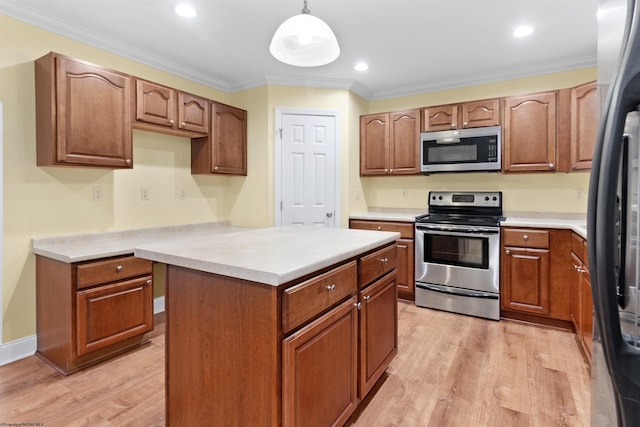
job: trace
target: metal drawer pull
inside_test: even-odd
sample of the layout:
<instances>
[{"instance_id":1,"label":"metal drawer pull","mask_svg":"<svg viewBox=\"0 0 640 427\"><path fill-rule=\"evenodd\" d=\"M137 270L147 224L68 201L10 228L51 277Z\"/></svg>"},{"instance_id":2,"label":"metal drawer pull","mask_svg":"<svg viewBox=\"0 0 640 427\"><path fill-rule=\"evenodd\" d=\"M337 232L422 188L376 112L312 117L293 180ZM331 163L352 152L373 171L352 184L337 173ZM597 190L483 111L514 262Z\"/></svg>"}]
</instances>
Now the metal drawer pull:
<instances>
[{"instance_id":1,"label":"metal drawer pull","mask_svg":"<svg viewBox=\"0 0 640 427\"><path fill-rule=\"evenodd\" d=\"M384 263L388 262L388 258L382 258L379 260L383 263Z\"/></svg>"},{"instance_id":2,"label":"metal drawer pull","mask_svg":"<svg viewBox=\"0 0 640 427\"><path fill-rule=\"evenodd\" d=\"M381 231L379 230L382 230L382 226L378 226L377 229L377 230Z\"/></svg>"},{"instance_id":3,"label":"metal drawer pull","mask_svg":"<svg viewBox=\"0 0 640 427\"><path fill-rule=\"evenodd\" d=\"M359 302L355 303L354 302L354 307L356 307L356 309L360 310L361 308L361 303Z\"/></svg>"},{"instance_id":4,"label":"metal drawer pull","mask_svg":"<svg viewBox=\"0 0 640 427\"><path fill-rule=\"evenodd\" d=\"M147 284L150 285L152 284L152 280L150 278L148 281L147 279Z\"/></svg>"},{"instance_id":5,"label":"metal drawer pull","mask_svg":"<svg viewBox=\"0 0 640 427\"><path fill-rule=\"evenodd\" d=\"M527 235L523 235L523 240L527 241L529 238L529 236Z\"/></svg>"},{"instance_id":6,"label":"metal drawer pull","mask_svg":"<svg viewBox=\"0 0 640 427\"><path fill-rule=\"evenodd\" d=\"M368 302L370 300L371 296L367 295L368 296L364 296L364 298L363 298L365 302Z\"/></svg>"},{"instance_id":7,"label":"metal drawer pull","mask_svg":"<svg viewBox=\"0 0 640 427\"><path fill-rule=\"evenodd\" d=\"M328 291L333 292L335 291L336 287L336 285L334 284L330 284L332 285L327 285L326 287Z\"/></svg>"},{"instance_id":8,"label":"metal drawer pull","mask_svg":"<svg viewBox=\"0 0 640 427\"><path fill-rule=\"evenodd\" d=\"M511 252L510 251L510 250L507 249L505 252L508 256Z\"/></svg>"},{"instance_id":9,"label":"metal drawer pull","mask_svg":"<svg viewBox=\"0 0 640 427\"><path fill-rule=\"evenodd\" d=\"M116 271L120 272L121 271L123 270L123 266L122 265L118 265L117 267L116 265Z\"/></svg>"}]
</instances>

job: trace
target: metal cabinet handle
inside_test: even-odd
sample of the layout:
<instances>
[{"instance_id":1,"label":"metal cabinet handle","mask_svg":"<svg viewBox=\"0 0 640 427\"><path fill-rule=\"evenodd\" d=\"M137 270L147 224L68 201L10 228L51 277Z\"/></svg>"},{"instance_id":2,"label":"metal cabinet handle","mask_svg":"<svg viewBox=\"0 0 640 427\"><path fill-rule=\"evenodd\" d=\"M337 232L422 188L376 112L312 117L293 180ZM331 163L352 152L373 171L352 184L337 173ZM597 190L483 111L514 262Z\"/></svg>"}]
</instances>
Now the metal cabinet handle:
<instances>
[{"instance_id":1,"label":"metal cabinet handle","mask_svg":"<svg viewBox=\"0 0 640 427\"><path fill-rule=\"evenodd\" d=\"M382 226L378 226L377 229L378 231L382 230Z\"/></svg>"},{"instance_id":2,"label":"metal cabinet handle","mask_svg":"<svg viewBox=\"0 0 640 427\"><path fill-rule=\"evenodd\" d=\"M147 279L147 284L150 285L152 284L152 280L150 278L148 281Z\"/></svg>"},{"instance_id":3,"label":"metal cabinet handle","mask_svg":"<svg viewBox=\"0 0 640 427\"><path fill-rule=\"evenodd\" d=\"M384 263L388 262L388 258L382 258L379 260L383 263Z\"/></svg>"},{"instance_id":4,"label":"metal cabinet handle","mask_svg":"<svg viewBox=\"0 0 640 427\"><path fill-rule=\"evenodd\" d=\"M365 302L368 302L371 298L371 296L367 295L368 296L364 296L363 298Z\"/></svg>"},{"instance_id":5,"label":"metal cabinet handle","mask_svg":"<svg viewBox=\"0 0 640 427\"><path fill-rule=\"evenodd\" d=\"M463 125L463 127L467 127L468 123L469 122L464 122Z\"/></svg>"},{"instance_id":6,"label":"metal cabinet handle","mask_svg":"<svg viewBox=\"0 0 640 427\"><path fill-rule=\"evenodd\" d=\"M131 164L131 159L126 159L125 162L127 164Z\"/></svg>"},{"instance_id":7,"label":"metal cabinet handle","mask_svg":"<svg viewBox=\"0 0 640 427\"><path fill-rule=\"evenodd\" d=\"M359 302L355 303L354 304L354 308L355 306L357 310L360 310L361 308L361 303Z\"/></svg>"},{"instance_id":8,"label":"metal cabinet handle","mask_svg":"<svg viewBox=\"0 0 640 427\"><path fill-rule=\"evenodd\" d=\"M117 267L116 265L116 271L120 272L121 271L123 270L123 266L122 265L118 265Z\"/></svg>"},{"instance_id":9,"label":"metal cabinet handle","mask_svg":"<svg viewBox=\"0 0 640 427\"><path fill-rule=\"evenodd\" d=\"M510 251L510 250L507 249L505 252L508 256L511 252Z\"/></svg>"},{"instance_id":10,"label":"metal cabinet handle","mask_svg":"<svg viewBox=\"0 0 640 427\"><path fill-rule=\"evenodd\" d=\"M174 124L174 120L169 120L169 122L172 126Z\"/></svg>"},{"instance_id":11,"label":"metal cabinet handle","mask_svg":"<svg viewBox=\"0 0 640 427\"><path fill-rule=\"evenodd\" d=\"M549 168L552 169L554 168L554 164L553 163L549 163Z\"/></svg>"},{"instance_id":12,"label":"metal cabinet handle","mask_svg":"<svg viewBox=\"0 0 640 427\"><path fill-rule=\"evenodd\" d=\"M393 173L393 169L390 169L390 173Z\"/></svg>"},{"instance_id":13,"label":"metal cabinet handle","mask_svg":"<svg viewBox=\"0 0 640 427\"><path fill-rule=\"evenodd\" d=\"M214 168L214 170L218 170L218 166L214 166L213 170Z\"/></svg>"},{"instance_id":14,"label":"metal cabinet handle","mask_svg":"<svg viewBox=\"0 0 640 427\"><path fill-rule=\"evenodd\" d=\"M336 288L336 285L335 284L331 284L326 286L326 289L331 292L334 292Z\"/></svg>"},{"instance_id":15,"label":"metal cabinet handle","mask_svg":"<svg viewBox=\"0 0 640 427\"><path fill-rule=\"evenodd\" d=\"M181 121L181 126L185 126L186 124L187 123L183 121L182 123Z\"/></svg>"},{"instance_id":16,"label":"metal cabinet handle","mask_svg":"<svg viewBox=\"0 0 640 427\"><path fill-rule=\"evenodd\" d=\"M523 240L527 241L529 238L529 236L528 235L524 235L523 238Z\"/></svg>"}]
</instances>

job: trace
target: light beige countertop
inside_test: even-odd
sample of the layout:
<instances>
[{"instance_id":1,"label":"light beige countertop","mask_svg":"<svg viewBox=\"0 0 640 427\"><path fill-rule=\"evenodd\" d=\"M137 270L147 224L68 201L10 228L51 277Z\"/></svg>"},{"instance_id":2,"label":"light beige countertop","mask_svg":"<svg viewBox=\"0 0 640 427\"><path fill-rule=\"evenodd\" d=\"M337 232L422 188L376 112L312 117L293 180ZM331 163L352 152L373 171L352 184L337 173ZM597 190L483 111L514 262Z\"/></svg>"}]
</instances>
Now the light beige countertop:
<instances>
[{"instance_id":1,"label":"light beige countertop","mask_svg":"<svg viewBox=\"0 0 640 427\"><path fill-rule=\"evenodd\" d=\"M268 284L276 286L290 281L348 259L375 248L394 241L400 237L400 233L336 228L290 226L247 230L225 235L223 239L213 239L203 236L180 240L137 245L134 252L136 256L154 261L216 274Z\"/></svg>"},{"instance_id":2,"label":"light beige countertop","mask_svg":"<svg viewBox=\"0 0 640 427\"><path fill-rule=\"evenodd\" d=\"M423 215L427 213L427 209L401 209L373 208L367 212L355 213L349 214L349 219L370 220L382 221L415 222L415 216Z\"/></svg>"},{"instance_id":3,"label":"light beige countertop","mask_svg":"<svg viewBox=\"0 0 640 427\"><path fill-rule=\"evenodd\" d=\"M586 239L587 237L586 218L567 218L557 217L553 215L547 216L530 216L532 217L523 216L505 215L506 219L501 222L501 226L514 227L552 228L561 229L570 229Z\"/></svg>"},{"instance_id":4,"label":"light beige countertop","mask_svg":"<svg viewBox=\"0 0 640 427\"><path fill-rule=\"evenodd\" d=\"M132 254L137 245L161 241L180 241L200 237L208 238L212 236L247 229L243 227L232 227L228 221L214 222L182 225L96 233L36 238L32 238L32 253L68 263L78 262L113 256Z\"/></svg>"},{"instance_id":5,"label":"light beige countertop","mask_svg":"<svg viewBox=\"0 0 640 427\"><path fill-rule=\"evenodd\" d=\"M503 215L507 218L501 222L501 226L545 228L571 229L586 239L587 238L586 219L584 214L543 213L535 212L531 213L523 212L507 212ZM369 212L355 213L349 215L349 219L409 222L415 222L415 217L419 215L426 214L427 210L409 209L372 208Z\"/></svg>"}]
</instances>

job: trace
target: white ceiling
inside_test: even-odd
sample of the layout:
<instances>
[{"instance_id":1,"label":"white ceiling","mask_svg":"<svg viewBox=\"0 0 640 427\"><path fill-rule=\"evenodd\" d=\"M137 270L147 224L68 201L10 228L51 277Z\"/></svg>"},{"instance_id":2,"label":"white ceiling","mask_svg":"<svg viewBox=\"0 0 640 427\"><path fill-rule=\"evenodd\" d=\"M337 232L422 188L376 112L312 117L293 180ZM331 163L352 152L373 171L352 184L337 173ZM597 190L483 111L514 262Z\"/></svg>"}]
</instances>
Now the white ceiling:
<instances>
[{"instance_id":1,"label":"white ceiling","mask_svg":"<svg viewBox=\"0 0 640 427\"><path fill-rule=\"evenodd\" d=\"M341 55L334 63L314 68L297 68L280 63L269 54L269 44L276 29L286 18L300 13L304 0L185 0L196 8L198 15L190 19L179 17L171 11L177 0L0 0L1 13L227 92L268 84L302 85L349 89L370 100L593 66L596 62L596 0L307 0L311 13L327 22L335 32L341 47ZM520 40L510 36L515 26L526 22L536 28L532 36ZM365 73L352 69L358 60L366 60L371 66Z\"/></svg>"}]
</instances>

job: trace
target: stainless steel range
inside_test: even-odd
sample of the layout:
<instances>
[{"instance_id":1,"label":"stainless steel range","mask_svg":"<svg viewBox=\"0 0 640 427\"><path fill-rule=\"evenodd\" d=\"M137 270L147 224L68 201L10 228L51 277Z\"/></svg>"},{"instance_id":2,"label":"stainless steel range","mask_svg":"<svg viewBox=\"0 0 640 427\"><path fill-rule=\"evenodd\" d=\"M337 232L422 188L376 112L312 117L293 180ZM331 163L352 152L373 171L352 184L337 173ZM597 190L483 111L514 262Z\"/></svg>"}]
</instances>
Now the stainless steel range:
<instances>
[{"instance_id":1,"label":"stainless steel range","mask_svg":"<svg viewBox=\"0 0 640 427\"><path fill-rule=\"evenodd\" d=\"M415 291L416 305L491 319L498 320L500 315L499 284L500 258L500 223L502 219L502 192L452 192L430 191L429 196L429 213L416 218L415 249L416 287Z\"/></svg>"}]
</instances>

